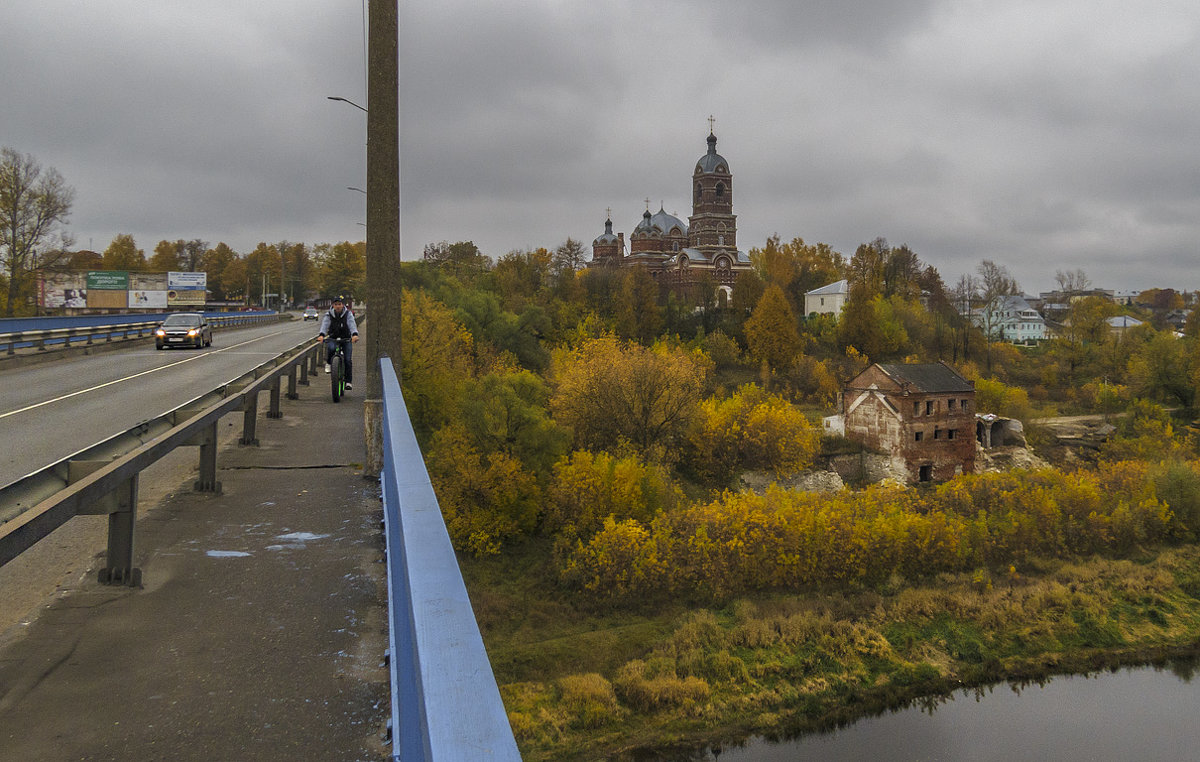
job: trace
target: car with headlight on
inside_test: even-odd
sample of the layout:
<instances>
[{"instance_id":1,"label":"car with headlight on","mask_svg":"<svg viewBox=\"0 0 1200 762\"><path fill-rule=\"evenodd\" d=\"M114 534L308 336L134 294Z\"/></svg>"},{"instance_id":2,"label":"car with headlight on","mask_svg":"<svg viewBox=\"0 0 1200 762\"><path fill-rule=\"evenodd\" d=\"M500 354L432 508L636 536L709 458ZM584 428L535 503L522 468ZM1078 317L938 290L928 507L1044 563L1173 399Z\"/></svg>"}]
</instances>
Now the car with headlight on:
<instances>
[{"instance_id":1,"label":"car with headlight on","mask_svg":"<svg viewBox=\"0 0 1200 762\"><path fill-rule=\"evenodd\" d=\"M308 307L303 314L303 321L313 320L315 321L319 319L319 315L318 310L314 307Z\"/></svg>"},{"instance_id":2,"label":"car with headlight on","mask_svg":"<svg viewBox=\"0 0 1200 762\"><path fill-rule=\"evenodd\" d=\"M205 316L200 313L179 312L169 315L155 331L155 337L156 349L161 350L168 347L179 346L189 346L198 348L212 345L212 330L211 325Z\"/></svg>"}]
</instances>

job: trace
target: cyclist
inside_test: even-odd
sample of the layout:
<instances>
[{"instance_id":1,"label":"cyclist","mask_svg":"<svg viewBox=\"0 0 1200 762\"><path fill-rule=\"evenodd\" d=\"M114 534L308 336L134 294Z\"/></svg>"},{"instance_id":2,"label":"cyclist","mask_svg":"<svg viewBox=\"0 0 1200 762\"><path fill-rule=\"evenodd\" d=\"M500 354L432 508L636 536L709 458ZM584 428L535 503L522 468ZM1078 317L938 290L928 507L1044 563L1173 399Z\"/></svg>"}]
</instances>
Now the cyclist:
<instances>
[{"instance_id":1,"label":"cyclist","mask_svg":"<svg viewBox=\"0 0 1200 762\"><path fill-rule=\"evenodd\" d=\"M335 341L343 346L346 389L352 389L352 370L351 353L352 345L360 339L353 314L345 305L343 297L334 297L331 308L323 315L317 340L324 342L326 350L325 373L331 372L330 360L335 349Z\"/></svg>"}]
</instances>

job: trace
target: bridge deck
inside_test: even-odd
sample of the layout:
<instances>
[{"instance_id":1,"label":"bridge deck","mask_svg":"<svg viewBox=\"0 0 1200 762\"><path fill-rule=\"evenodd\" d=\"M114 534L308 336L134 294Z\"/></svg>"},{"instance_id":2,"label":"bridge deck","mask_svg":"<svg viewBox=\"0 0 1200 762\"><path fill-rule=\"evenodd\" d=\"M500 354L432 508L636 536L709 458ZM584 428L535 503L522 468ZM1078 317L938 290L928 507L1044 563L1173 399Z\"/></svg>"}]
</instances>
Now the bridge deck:
<instances>
[{"instance_id":1,"label":"bridge deck","mask_svg":"<svg viewBox=\"0 0 1200 762\"><path fill-rule=\"evenodd\" d=\"M224 493L216 497L192 493L186 484L139 518L135 557L143 572L145 590L99 586L91 574L82 585L59 596L33 623L0 636L0 759L42 760L387 759L379 736L388 711L388 675L380 665L387 642L378 488L362 478L362 391L355 390L341 405L331 403L323 375L284 408L284 418L258 422L259 447L224 448L218 461Z\"/></svg>"}]
</instances>

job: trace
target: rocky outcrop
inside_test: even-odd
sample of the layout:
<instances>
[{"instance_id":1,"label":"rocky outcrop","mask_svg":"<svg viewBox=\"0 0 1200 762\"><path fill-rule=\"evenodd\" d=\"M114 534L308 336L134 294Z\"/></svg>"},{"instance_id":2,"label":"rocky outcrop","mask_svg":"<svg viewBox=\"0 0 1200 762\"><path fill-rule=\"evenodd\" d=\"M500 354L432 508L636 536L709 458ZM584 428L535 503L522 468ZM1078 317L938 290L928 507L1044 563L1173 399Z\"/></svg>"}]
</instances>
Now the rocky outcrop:
<instances>
[{"instance_id":1,"label":"rocky outcrop","mask_svg":"<svg viewBox=\"0 0 1200 762\"><path fill-rule=\"evenodd\" d=\"M846 488L843 480L837 473L827 470L811 470L783 477L779 477L770 472L748 472L743 474L740 481L743 489L761 494L772 484L776 484L783 489L824 493L836 492Z\"/></svg>"}]
</instances>

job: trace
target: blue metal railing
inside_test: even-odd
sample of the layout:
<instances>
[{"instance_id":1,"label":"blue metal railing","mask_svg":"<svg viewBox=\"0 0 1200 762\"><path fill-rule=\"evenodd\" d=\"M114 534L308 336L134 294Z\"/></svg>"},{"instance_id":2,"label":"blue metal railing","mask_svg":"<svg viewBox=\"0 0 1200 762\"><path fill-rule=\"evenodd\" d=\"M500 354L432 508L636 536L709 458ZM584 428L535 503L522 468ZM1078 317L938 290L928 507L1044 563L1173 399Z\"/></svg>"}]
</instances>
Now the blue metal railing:
<instances>
[{"instance_id":1,"label":"blue metal railing","mask_svg":"<svg viewBox=\"0 0 1200 762\"><path fill-rule=\"evenodd\" d=\"M90 343L150 335L154 329L169 313L64 316L0 319L0 348L11 355L18 349L33 347L44 349L48 346L59 345L70 346L74 342ZM206 317L218 328L254 323L273 318L279 314L274 311L249 311L245 312L205 312Z\"/></svg>"},{"instance_id":2,"label":"blue metal railing","mask_svg":"<svg viewBox=\"0 0 1200 762\"><path fill-rule=\"evenodd\" d=\"M392 698L391 720L393 761L459 762L465 760L521 760L443 518L419 449L391 360L380 360L383 387L384 443L383 499L387 552Z\"/></svg>"}]
</instances>

